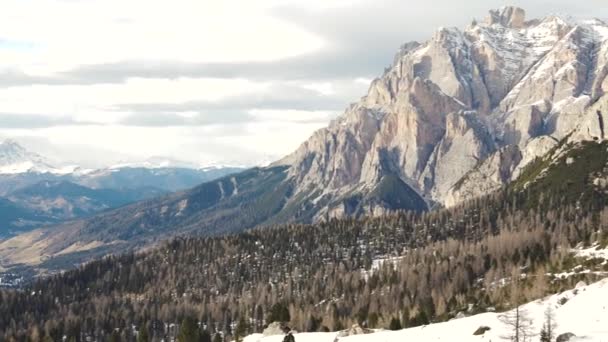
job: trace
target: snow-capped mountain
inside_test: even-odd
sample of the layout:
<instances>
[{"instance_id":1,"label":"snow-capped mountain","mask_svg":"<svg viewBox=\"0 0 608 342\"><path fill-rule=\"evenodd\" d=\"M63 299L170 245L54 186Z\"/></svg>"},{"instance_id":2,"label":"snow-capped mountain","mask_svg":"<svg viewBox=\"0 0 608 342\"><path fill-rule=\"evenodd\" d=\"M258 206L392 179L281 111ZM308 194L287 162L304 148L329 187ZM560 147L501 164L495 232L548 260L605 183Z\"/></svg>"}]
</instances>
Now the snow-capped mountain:
<instances>
[{"instance_id":1,"label":"snow-capped mountain","mask_svg":"<svg viewBox=\"0 0 608 342\"><path fill-rule=\"evenodd\" d=\"M30 172L45 173L60 173L65 172L65 170L54 167L49 160L36 153L27 150L23 147L13 140L7 139L0 144L0 174L14 174Z\"/></svg>"},{"instance_id":2,"label":"snow-capped mountain","mask_svg":"<svg viewBox=\"0 0 608 342\"><path fill-rule=\"evenodd\" d=\"M451 206L497 189L513 180L529 162L544 154L568 136L571 141L604 139L604 116L608 111L608 25L599 20L576 21L556 16L527 20L523 8L505 7L491 12L484 22L474 22L465 28L439 28L431 39L425 43L412 42L402 46L390 67L372 83L366 96L352 105L328 127L317 132L294 153L274 164L288 167L288 175L296 184L293 198L303 203L325 203L315 215L316 219L349 215L378 215L395 206L383 200L368 200L369 195L391 189L391 197L416 194L409 207L402 204L398 208L417 209L421 202ZM401 190L384 186L388 179Z\"/></svg>"},{"instance_id":3,"label":"snow-capped mountain","mask_svg":"<svg viewBox=\"0 0 608 342\"><path fill-rule=\"evenodd\" d=\"M180 168L197 169L198 167L196 164L178 160L165 157L158 156L154 156L146 159L142 161L128 161L120 162L116 164L109 167L109 169L136 168L160 169L161 168Z\"/></svg>"},{"instance_id":4,"label":"snow-capped mountain","mask_svg":"<svg viewBox=\"0 0 608 342\"><path fill-rule=\"evenodd\" d=\"M162 157L155 157L139 162L126 162L100 169L88 169L73 165L59 165L36 153L29 151L14 140L6 140L0 146L0 195L5 195L18 189L36 184L42 181L67 181L95 189L136 189L150 187L158 188L167 191L176 191L186 189L207 181L244 169L243 167L214 165L207 167L201 167L194 164Z\"/></svg>"}]
</instances>

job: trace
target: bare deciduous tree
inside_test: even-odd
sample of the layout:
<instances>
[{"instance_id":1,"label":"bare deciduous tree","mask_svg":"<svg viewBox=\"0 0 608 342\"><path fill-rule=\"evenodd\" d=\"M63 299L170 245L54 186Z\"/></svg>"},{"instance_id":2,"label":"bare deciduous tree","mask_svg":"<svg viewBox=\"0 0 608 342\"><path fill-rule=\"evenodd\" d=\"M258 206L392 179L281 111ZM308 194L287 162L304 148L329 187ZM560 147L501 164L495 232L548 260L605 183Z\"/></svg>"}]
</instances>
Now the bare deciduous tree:
<instances>
[{"instance_id":1,"label":"bare deciduous tree","mask_svg":"<svg viewBox=\"0 0 608 342\"><path fill-rule=\"evenodd\" d=\"M529 316L527 312L518 305L514 310L508 312L499 317L502 323L508 326L509 330L508 335L502 337L505 338L503 339L515 342L525 342L530 341L533 334L533 323Z\"/></svg>"}]
</instances>

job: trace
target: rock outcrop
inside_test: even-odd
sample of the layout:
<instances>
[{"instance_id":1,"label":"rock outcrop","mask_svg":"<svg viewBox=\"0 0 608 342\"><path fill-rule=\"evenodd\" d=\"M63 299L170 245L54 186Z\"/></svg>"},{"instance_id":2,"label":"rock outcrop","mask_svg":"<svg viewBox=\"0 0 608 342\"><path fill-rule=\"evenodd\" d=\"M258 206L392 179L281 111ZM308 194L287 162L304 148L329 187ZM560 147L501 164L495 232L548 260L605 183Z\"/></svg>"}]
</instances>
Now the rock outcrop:
<instances>
[{"instance_id":1,"label":"rock outcrop","mask_svg":"<svg viewBox=\"0 0 608 342\"><path fill-rule=\"evenodd\" d=\"M367 95L351 106L327 128L317 132L294 153L276 164L288 165L290 175L296 182L296 192L316 203L324 203L315 219L358 214L384 213L394 208L384 208L375 201L373 205L363 202L386 176L397 177L430 205L437 203L450 206L499 188L514 179L525 165L548 151L563 139L595 140L604 139L604 117L608 112L604 95L608 87L608 25L598 20L574 22L553 16L541 19L527 20L523 9L512 7L491 11L484 23L474 23L465 29L440 28L428 42L404 44L396 55L392 66L371 84Z\"/></svg>"}]
</instances>

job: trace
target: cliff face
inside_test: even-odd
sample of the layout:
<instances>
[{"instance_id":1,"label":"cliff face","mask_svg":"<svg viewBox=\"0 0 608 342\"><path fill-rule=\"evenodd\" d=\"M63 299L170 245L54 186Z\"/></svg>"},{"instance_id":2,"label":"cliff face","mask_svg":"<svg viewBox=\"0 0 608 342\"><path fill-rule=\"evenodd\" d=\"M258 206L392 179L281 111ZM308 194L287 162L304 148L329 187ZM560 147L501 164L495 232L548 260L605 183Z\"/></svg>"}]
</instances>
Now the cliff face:
<instances>
[{"instance_id":1,"label":"cliff face","mask_svg":"<svg viewBox=\"0 0 608 342\"><path fill-rule=\"evenodd\" d=\"M344 199L356 198L359 209L369 207L364 200L387 176L396 177L430 203L452 205L495 189L512 180L527 163L545 153L559 141L568 136L574 140L603 139L598 113L606 99L603 95L608 88L608 25L598 20L573 22L556 17L526 20L524 9L512 7L491 11L485 22L472 24L464 30L441 27L427 43L406 43L396 55L393 65L380 77L373 81L366 96L351 106L327 128L317 132L295 152L277 163L289 166L289 174L296 182L296 193L304 194L315 203L334 203L339 209L332 212L337 215L354 214L343 206ZM319 208L318 219L331 212L332 205Z\"/></svg>"}]
</instances>

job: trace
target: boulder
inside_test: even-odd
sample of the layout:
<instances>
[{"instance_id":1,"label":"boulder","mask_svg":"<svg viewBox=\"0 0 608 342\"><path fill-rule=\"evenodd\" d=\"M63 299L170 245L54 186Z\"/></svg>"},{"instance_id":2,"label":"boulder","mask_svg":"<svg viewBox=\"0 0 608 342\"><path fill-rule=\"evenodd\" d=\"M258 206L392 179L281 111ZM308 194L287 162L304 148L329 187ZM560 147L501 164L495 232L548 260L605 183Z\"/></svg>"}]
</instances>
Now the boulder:
<instances>
[{"instance_id":1,"label":"boulder","mask_svg":"<svg viewBox=\"0 0 608 342\"><path fill-rule=\"evenodd\" d=\"M465 313L461 311L462 312L458 312L455 317L455 319L459 319L464 318L466 317Z\"/></svg>"},{"instance_id":2,"label":"boulder","mask_svg":"<svg viewBox=\"0 0 608 342\"><path fill-rule=\"evenodd\" d=\"M278 322L274 322L270 324L269 324L267 328L263 330L263 336L268 336L283 335L284 333L284 327L285 327L284 323Z\"/></svg>"},{"instance_id":3,"label":"boulder","mask_svg":"<svg viewBox=\"0 0 608 342\"><path fill-rule=\"evenodd\" d=\"M491 328L486 326L481 326L472 334L476 336L483 335L488 331L492 329Z\"/></svg>"},{"instance_id":4,"label":"boulder","mask_svg":"<svg viewBox=\"0 0 608 342\"><path fill-rule=\"evenodd\" d=\"M368 334L373 332L372 330L365 328L361 327L359 324L355 324L349 329L348 329L338 332L337 336L338 338L343 337L358 335Z\"/></svg>"},{"instance_id":5,"label":"boulder","mask_svg":"<svg viewBox=\"0 0 608 342\"><path fill-rule=\"evenodd\" d=\"M567 333L562 334L557 337L556 342L566 342L570 341L573 337L576 337L576 335L572 333L569 332Z\"/></svg>"}]
</instances>

